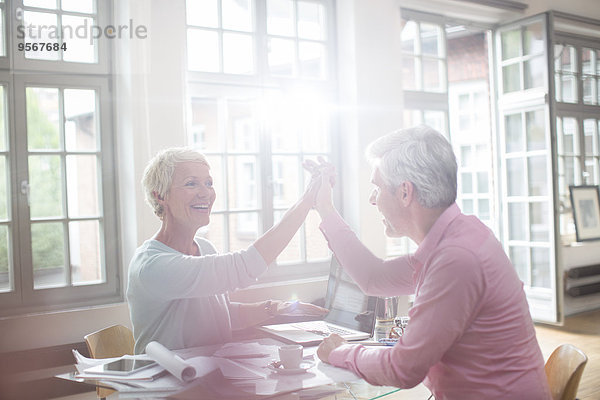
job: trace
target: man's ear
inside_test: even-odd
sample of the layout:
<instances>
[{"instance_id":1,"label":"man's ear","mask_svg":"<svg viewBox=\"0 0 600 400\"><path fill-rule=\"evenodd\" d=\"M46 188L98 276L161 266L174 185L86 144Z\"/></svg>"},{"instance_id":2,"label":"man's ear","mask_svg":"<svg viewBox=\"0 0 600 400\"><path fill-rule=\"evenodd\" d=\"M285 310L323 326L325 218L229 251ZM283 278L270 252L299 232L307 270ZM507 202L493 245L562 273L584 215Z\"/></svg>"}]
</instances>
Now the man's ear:
<instances>
[{"instance_id":1,"label":"man's ear","mask_svg":"<svg viewBox=\"0 0 600 400\"><path fill-rule=\"evenodd\" d=\"M414 186L410 181L405 181L396 188L396 197L398 201L405 206L408 206L412 202L414 194Z\"/></svg>"}]
</instances>

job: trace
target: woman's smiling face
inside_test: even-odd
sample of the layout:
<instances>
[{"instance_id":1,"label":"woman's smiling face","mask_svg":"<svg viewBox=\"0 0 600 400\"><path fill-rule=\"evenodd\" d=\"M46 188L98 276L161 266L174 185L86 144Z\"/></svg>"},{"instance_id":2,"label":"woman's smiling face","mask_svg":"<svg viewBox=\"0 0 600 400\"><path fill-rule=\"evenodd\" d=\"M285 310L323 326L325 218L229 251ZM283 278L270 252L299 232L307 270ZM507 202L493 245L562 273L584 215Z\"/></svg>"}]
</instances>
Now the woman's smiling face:
<instances>
[{"instance_id":1,"label":"woman's smiling face","mask_svg":"<svg viewBox=\"0 0 600 400\"><path fill-rule=\"evenodd\" d=\"M201 162L190 161L177 163L173 173L171 186L163 201L164 213L164 219L178 224L191 225L196 228L207 225L210 221L210 213L216 197L209 166Z\"/></svg>"}]
</instances>

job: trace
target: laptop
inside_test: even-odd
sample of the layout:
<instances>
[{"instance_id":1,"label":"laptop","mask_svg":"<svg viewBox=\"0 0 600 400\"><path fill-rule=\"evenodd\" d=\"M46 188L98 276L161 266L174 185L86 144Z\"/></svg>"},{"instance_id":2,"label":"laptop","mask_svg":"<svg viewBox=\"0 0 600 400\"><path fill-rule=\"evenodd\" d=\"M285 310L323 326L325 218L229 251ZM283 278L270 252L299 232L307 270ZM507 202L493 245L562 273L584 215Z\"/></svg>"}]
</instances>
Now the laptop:
<instances>
[{"instance_id":1,"label":"laptop","mask_svg":"<svg viewBox=\"0 0 600 400\"><path fill-rule=\"evenodd\" d=\"M377 297L365 295L341 267L332 255L327 291L325 299L325 308L329 309L329 313L322 320L298 322L261 326L260 329L286 342L308 345L317 344L332 333L337 333L345 339L350 341L355 340L363 340L372 337L375 323L375 312L377 301Z\"/></svg>"}]
</instances>

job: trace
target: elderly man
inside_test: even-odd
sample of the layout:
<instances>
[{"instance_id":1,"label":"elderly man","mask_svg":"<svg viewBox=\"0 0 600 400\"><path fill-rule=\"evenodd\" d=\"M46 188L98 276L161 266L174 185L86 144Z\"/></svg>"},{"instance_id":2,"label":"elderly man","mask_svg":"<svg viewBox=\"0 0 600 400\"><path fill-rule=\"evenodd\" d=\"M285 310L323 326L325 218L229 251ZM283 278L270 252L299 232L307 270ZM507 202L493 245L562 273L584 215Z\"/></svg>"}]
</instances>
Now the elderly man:
<instances>
[{"instance_id":1,"label":"elderly man","mask_svg":"<svg viewBox=\"0 0 600 400\"><path fill-rule=\"evenodd\" d=\"M405 388L413 387L423 381L438 399L551 399L544 371L544 361L537 341L522 284L494 234L474 216L463 215L455 203L457 188L457 164L450 143L439 133L426 125L398 131L379 138L368 147L367 153L373 167L372 180L374 188L370 201L382 213L386 235L396 237L408 236L419 246L414 254L383 260L374 255L363 245L336 211L331 200L332 167L321 160L321 165L308 162L307 169L324 171L315 207L322 218L321 229L337 259L366 294L380 296L415 295L413 307L409 310L410 321L405 333L393 348L369 348L356 344L348 344L341 337L333 335L326 339L318 349L318 356L325 362L351 370L372 384L389 385Z\"/></svg>"}]
</instances>

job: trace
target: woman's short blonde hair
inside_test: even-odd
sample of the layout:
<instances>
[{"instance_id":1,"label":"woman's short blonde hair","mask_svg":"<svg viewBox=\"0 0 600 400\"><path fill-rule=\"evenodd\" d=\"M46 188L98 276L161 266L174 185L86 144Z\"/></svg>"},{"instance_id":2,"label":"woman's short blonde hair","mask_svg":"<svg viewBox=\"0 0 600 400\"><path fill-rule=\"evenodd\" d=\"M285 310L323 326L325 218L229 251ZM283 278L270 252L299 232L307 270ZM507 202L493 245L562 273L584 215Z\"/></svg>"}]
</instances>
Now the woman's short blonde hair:
<instances>
[{"instance_id":1,"label":"woman's short blonde hair","mask_svg":"<svg viewBox=\"0 0 600 400\"><path fill-rule=\"evenodd\" d=\"M158 217L162 219L164 211L162 205L158 204L157 198L165 198L169 191L172 183L173 172L177 163L190 161L203 163L210 168L210 166L204 155L198 151L188 147L176 147L163 150L157 153L149 162L145 169L142 180L142 184L146 201L150 206Z\"/></svg>"}]
</instances>

